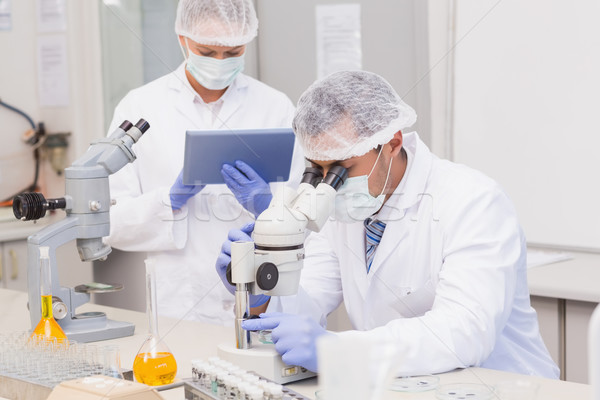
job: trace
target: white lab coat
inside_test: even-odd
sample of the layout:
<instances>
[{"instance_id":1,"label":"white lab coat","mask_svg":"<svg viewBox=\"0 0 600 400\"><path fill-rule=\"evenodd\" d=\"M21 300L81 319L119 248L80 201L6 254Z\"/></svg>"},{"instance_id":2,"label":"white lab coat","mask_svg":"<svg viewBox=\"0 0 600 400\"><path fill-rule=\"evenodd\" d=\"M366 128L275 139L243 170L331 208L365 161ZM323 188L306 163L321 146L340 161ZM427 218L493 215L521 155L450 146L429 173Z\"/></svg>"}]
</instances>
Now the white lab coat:
<instances>
[{"instance_id":1,"label":"white lab coat","mask_svg":"<svg viewBox=\"0 0 600 400\"><path fill-rule=\"evenodd\" d=\"M343 301L354 329L365 332L350 331L342 334L367 336L374 341L391 340L399 346L399 373L407 375L436 373L469 366L477 366L555 378L560 374L540 337L536 313L530 305L526 271L526 244L512 203L496 183L479 172L434 156L414 132L404 136L404 146L408 156L408 168L400 184L377 216L387 224L368 275L365 266L365 229L362 222L347 224L330 221L320 233L311 235L306 244L306 256L298 296L272 298L268 310L306 314L325 324L325 317Z\"/></svg>"},{"instance_id":2,"label":"white lab coat","mask_svg":"<svg viewBox=\"0 0 600 400\"><path fill-rule=\"evenodd\" d=\"M215 262L229 230L254 220L253 216L242 208L226 185L209 185L188 201L181 214L173 215L170 205L169 190L183 166L185 132L189 129L221 129L290 127L294 111L293 105L286 95L241 73L219 101L208 105L203 102L188 83L183 63L177 70L130 92L116 107L109 134L125 119L134 123L140 118L146 119L151 127L133 147L138 159L110 177L111 196L118 202L111 209L111 231L106 243L121 250L145 252L158 263L156 274L158 311L160 315L228 325L232 325L234 298L224 287L215 271ZM297 145L294 154L290 184L298 185L304 166L302 154Z\"/></svg>"}]
</instances>

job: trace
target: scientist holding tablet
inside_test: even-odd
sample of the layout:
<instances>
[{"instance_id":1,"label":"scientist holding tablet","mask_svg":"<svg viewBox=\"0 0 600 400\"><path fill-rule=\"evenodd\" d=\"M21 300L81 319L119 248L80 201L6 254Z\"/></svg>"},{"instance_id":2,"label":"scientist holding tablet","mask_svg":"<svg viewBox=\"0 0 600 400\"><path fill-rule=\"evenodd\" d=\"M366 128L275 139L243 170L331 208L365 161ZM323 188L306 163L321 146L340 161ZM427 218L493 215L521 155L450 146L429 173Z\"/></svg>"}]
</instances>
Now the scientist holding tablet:
<instances>
[{"instance_id":1,"label":"scientist holding tablet","mask_svg":"<svg viewBox=\"0 0 600 400\"><path fill-rule=\"evenodd\" d=\"M225 185L186 185L181 181L186 130L220 129L224 130L291 127L294 106L286 95L241 73L243 69L245 47L257 34L258 20L251 0L179 0L175 28L185 59L184 63L176 70L127 94L117 106L109 132L125 119L146 118L152 128L136 146L137 160L112 176L110 180L111 197L117 201L111 209L111 232L107 241L112 247L127 251L148 252L148 257L156 260L158 313L166 316L229 325L233 323L234 298L221 284L213 269L214 261L218 255L222 238L229 230L251 221L268 206L271 196L270 186L248 164L236 163L222 168ZM290 185L297 186L304 166L302 155L294 150L290 175Z\"/></svg>"}]
</instances>

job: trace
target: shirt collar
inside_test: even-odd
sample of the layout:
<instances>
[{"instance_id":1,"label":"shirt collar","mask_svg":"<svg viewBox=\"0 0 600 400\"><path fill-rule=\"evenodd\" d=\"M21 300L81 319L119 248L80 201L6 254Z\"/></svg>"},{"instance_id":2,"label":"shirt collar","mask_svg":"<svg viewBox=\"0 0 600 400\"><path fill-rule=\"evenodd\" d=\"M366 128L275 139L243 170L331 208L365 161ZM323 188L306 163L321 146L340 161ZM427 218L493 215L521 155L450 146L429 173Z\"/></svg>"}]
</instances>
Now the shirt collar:
<instances>
[{"instance_id":1,"label":"shirt collar","mask_svg":"<svg viewBox=\"0 0 600 400\"><path fill-rule=\"evenodd\" d=\"M403 146L407 154L407 166L403 177L397 188L375 217L383 222L388 221L397 220L403 217L406 209L417 203L424 194L431 168L433 159L433 155L424 143L420 139L416 132L411 132L404 135L403 142Z\"/></svg>"}]
</instances>

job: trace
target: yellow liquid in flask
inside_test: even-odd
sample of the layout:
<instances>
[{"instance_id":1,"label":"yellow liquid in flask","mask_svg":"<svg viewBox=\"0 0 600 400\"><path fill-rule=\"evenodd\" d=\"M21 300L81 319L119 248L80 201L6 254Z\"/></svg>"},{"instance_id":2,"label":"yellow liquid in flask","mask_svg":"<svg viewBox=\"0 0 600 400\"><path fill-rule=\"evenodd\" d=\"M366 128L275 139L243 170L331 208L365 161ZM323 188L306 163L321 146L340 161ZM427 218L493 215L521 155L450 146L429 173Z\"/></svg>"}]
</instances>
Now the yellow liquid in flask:
<instances>
[{"instance_id":1,"label":"yellow liquid in flask","mask_svg":"<svg viewBox=\"0 0 600 400\"><path fill-rule=\"evenodd\" d=\"M60 342L67 340L67 338L63 330L53 317L52 306L52 295L41 295L42 314L42 318L32 333L32 337L40 335L48 339L55 338Z\"/></svg>"},{"instance_id":2,"label":"yellow liquid in flask","mask_svg":"<svg viewBox=\"0 0 600 400\"><path fill-rule=\"evenodd\" d=\"M164 385L169 384L173 382L177 371L177 365L174 356L169 352L158 352L154 354L148 353L139 353L137 354L133 364L133 369L135 377L137 381L151 386Z\"/></svg>"}]
</instances>

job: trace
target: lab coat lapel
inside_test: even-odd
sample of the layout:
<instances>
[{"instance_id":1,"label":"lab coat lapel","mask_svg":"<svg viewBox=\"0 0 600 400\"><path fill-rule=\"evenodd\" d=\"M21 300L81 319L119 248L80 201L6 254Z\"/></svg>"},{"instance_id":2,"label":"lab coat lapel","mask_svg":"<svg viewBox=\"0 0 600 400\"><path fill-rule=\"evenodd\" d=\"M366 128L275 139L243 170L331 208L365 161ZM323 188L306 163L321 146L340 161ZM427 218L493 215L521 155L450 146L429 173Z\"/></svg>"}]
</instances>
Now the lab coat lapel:
<instances>
[{"instance_id":1,"label":"lab coat lapel","mask_svg":"<svg viewBox=\"0 0 600 400\"><path fill-rule=\"evenodd\" d=\"M187 129L201 129L207 124L203 124L200 116L194 105L194 99L197 94L190 85L185 74L185 62L172 75L168 86L177 93L175 100L175 107L190 123Z\"/></svg>"},{"instance_id":2,"label":"lab coat lapel","mask_svg":"<svg viewBox=\"0 0 600 400\"><path fill-rule=\"evenodd\" d=\"M227 123L230 119L244 103L246 99L248 82L248 78L240 73L230 88L227 90L223 96L223 106L218 116L217 129L232 129L237 127Z\"/></svg>"},{"instance_id":3,"label":"lab coat lapel","mask_svg":"<svg viewBox=\"0 0 600 400\"><path fill-rule=\"evenodd\" d=\"M399 244L409 234L410 224L405 219L407 209L419 202L424 195L433 160L433 156L415 132L405 135L404 143L408 156L413 158L400 184L379 213L379 218L387 224L380 243L377 248L369 274L372 278L383 263L392 255Z\"/></svg>"}]
</instances>

